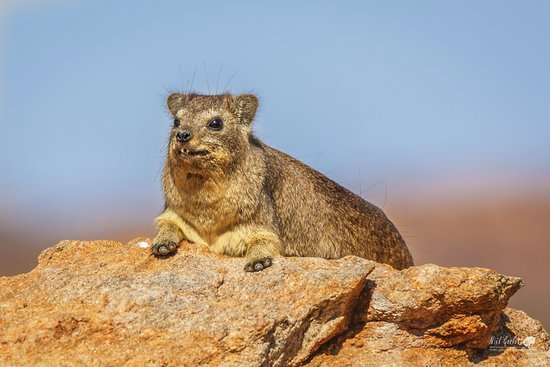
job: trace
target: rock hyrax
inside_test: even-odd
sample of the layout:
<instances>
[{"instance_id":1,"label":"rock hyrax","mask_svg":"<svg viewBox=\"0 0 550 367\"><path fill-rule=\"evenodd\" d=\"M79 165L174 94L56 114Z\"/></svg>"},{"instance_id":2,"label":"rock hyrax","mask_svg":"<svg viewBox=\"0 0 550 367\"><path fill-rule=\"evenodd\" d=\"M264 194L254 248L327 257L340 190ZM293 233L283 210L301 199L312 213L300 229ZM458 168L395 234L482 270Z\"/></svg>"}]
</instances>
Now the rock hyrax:
<instances>
[{"instance_id":1,"label":"rock hyrax","mask_svg":"<svg viewBox=\"0 0 550 367\"><path fill-rule=\"evenodd\" d=\"M246 262L245 271L259 271L271 266L274 256L290 256L319 257L330 259L353 255L388 264L399 270L413 265L412 257L403 239L396 228L380 209L299 161L261 142L251 131L259 100L252 94L230 95L207 95L174 93L168 97L167 106L174 118L163 174L163 187L165 195L165 210L156 220L159 229L151 250L158 256L166 256L175 251L182 240L206 244L215 252L231 256L245 256Z\"/></svg>"}]
</instances>

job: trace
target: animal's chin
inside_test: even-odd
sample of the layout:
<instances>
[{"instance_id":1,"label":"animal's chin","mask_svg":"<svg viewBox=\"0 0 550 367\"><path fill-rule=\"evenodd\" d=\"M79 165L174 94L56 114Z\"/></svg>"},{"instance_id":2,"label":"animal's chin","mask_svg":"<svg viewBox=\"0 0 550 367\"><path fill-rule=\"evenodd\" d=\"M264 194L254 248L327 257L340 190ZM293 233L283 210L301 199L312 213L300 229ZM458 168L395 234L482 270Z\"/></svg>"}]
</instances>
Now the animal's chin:
<instances>
[{"instance_id":1,"label":"animal's chin","mask_svg":"<svg viewBox=\"0 0 550 367\"><path fill-rule=\"evenodd\" d=\"M175 168L181 171L206 173L207 172L221 172L231 165L231 154L219 149L190 149L187 147L179 147L176 149L171 149L168 158L171 165Z\"/></svg>"},{"instance_id":2,"label":"animal's chin","mask_svg":"<svg viewBox=\"0 0 550 367\"><path fill-rule=\"evenodd\" d=\"M171 156L174 167L178 167L187 171L203 171L208 165L211 158L211 153L206 150L193 150L185 148L181 148L183 149L173 150Z\"/></svg>"}]
</instances>

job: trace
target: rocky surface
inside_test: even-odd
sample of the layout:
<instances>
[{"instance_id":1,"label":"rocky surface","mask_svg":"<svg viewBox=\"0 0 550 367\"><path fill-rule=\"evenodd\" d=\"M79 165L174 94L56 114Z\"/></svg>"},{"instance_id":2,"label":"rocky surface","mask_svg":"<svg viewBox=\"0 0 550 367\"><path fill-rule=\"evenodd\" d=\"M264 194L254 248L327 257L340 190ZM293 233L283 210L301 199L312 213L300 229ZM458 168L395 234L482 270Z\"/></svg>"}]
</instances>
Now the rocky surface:
<instances>
[{"instance_id":1,"label":"rocky surface","mask_svg":"<svg viewBox=\"0 0 550 367\"><path fill-rule=\"evenodd\" d=\"M110 241L64 241L42 253L37 268L27 274L0 278L0 366L265 366L364 366L395 365L418 366L437 365L460 366L525 365L550 366L549 339L541 324L519 311L505 308L508 300L522 285L521 279L500 275L491 270L476 268L445 268L432 265L423 265L400 271L356 257L330 261L316 258L278 258L272 267L258 273L244 273L244 259L218 256L202 245L182 244L177 254L165 259L151 257L144 238L126 244Z\"/></svg>"}]
</instances>

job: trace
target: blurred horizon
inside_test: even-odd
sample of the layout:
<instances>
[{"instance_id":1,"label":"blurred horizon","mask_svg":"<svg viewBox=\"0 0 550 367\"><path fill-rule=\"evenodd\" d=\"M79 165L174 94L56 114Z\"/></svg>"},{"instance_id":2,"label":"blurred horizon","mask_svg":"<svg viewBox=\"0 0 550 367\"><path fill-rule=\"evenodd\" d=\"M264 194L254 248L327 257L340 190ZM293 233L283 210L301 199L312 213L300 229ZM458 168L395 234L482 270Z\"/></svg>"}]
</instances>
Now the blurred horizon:
<instances>
[{"instance_id":1,"label":"blurred horizon","mask_svg":"<svg viewBox=\"0 0 550 367\"><path fill-rule=\"evenodd\" d=\"M39 252L63 239L113 239L126 242L137 236L154 236L153 218L163 209L160 175L171 119L164 105L170 91L255 93L261 98L254 131L266 143L297 158L384 209L404 235L418 264L430 262L448 266L480 266L523 277L527 285L511 302L550 326L548 286L543 282L550 274L544 262L550 254L550 53L550 3L542 1L498 1L447 3L435 1L338 2L334 1L261 3L249 1L217 2L70 0L3 0L0 9L0 277L32 270Z\"/></svg>"}]
</instances>

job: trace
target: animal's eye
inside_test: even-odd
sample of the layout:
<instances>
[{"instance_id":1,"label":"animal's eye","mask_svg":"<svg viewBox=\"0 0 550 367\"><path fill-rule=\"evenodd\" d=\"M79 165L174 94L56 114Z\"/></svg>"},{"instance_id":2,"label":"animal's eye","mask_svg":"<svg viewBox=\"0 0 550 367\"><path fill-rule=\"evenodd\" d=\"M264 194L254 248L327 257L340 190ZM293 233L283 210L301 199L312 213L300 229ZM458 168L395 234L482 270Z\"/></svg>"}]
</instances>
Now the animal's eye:
<instances>
[{"instance_id":1,"label":"animal's eye","mask_svg":"<svg viewBox=\"0 0 550 367\"><path fill-rule=\"evenodd\" d=\"M207 125L209 129L214 130L221 130L223 126L223 122L221 118L218 117L213 119Z\"/></svg>"},{"instance_id":2,"label":"animal's eye","mask_svg":"<svg viewBox=\"0 0 550 367\"><path fill-rule=\"evenodd\" d=\"M180 125L180 120L176 118L175 120L174 118L173 125L175 127L179 127Z\"/></svg>"}]
</instances>

